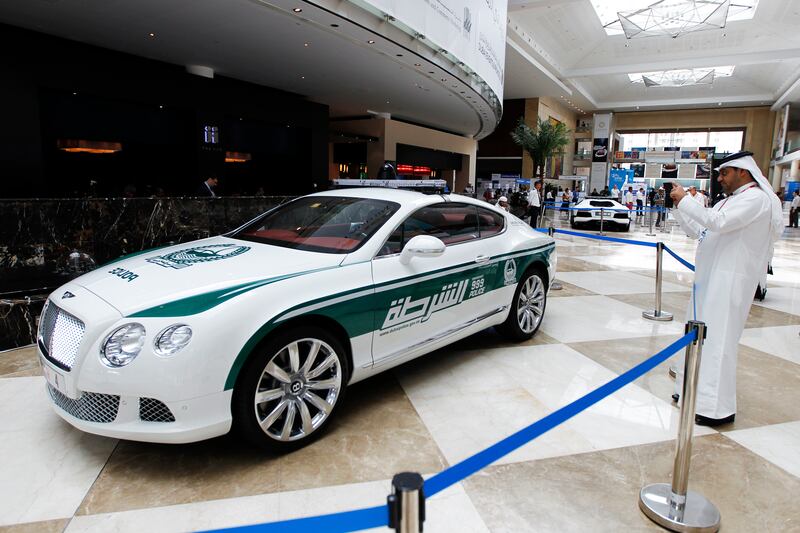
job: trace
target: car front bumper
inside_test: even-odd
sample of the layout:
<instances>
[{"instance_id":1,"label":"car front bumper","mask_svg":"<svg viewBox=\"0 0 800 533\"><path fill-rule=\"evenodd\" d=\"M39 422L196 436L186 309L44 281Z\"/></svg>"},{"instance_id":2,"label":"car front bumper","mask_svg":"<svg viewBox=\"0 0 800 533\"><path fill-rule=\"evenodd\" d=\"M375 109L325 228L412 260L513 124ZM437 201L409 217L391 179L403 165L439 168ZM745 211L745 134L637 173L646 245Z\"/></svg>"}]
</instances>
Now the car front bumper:
<instances>
[{"instance_id":1,"label":"car front bumper","mask_svg":"<svg viewBox=\"0 0 800 533\"><path fill-rule=\"evenodd\" d=\"M194 442L226 434L230 430L232 421L230 408L232 391L230 390L189 400L161 404L158 410L153 409L151 399L132 396L121 396L83 392L78 399L70 399L48 383L46 392L53 403L54 411L62 418L76 428L86 432L103 436L136 441L173 444ZM147 421L142 419L144 415L161 421Z\"/></svg>"}]
</instances>

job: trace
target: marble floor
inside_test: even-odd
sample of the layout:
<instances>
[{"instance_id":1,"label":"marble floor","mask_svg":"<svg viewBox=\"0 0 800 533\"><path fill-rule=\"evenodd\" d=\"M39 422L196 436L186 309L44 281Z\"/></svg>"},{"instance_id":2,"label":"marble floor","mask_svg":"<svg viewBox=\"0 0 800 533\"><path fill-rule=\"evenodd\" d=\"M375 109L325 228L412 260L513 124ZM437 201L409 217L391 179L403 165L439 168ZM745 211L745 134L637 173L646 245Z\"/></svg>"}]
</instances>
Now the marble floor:
<instances>
[{"instance_id":1,"label":"marble floor","mask_svg":"<svg viewBox=\"0 0 800 533\"><path fill-rule=\"evenodd\" d=\"M491 329L352 387L326 437L288 456L265 456L229 436L184 446L135 443L83 434L63 422L50 409L32 347L0 354L0 532L127 531L169 532L221 528L373 506L384 503L393 473L410 470L431 476L607 382L681 336L693 275L671 258L665 260L663 309L676 314L674 322L656 323L641 319L641 311L654 306L654 249L558 235L560 291L550 292L545 320L535 338L519 345L507 341ZM678 412L669 399L674 389L667 362L557 428L427 501L426 532L621 531L659 531L637 508L638 491L645 483L670 481ZM722 532L800 532L800 270L800 230L787 229L775 252L774 270L766 300L754 303L740 345L738 375L738 411L735 423L713 429L696 427L689 488L704 493L722 512ZM662 241L692 262L695 245L674 227L651 238L639 224L629 233L615 236Z\"/></svg>"}]
</instances>

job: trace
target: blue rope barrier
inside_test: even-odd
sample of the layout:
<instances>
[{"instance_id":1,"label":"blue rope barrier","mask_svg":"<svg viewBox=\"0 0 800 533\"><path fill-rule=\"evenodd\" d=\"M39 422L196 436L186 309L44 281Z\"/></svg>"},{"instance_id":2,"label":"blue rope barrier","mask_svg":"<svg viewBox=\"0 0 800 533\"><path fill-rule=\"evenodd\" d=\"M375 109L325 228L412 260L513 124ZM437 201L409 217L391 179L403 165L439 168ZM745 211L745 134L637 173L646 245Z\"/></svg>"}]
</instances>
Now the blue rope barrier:
<instances>
[{"instance_id":1,"label":"blue rope barrier","mask_svg":"<svg viewBox=\"0 0 800 533\"><path fill-rule=\"evenodd\" d=\"M462 480L556 427L629 384L648 372L694 341L697 333L693 330L659 352L622 374L578 399L487 448L426 480L424 487L425 499L429 498ZM388 523L388 505L381 505L373 507L343 512L282 521L214 530L208 532L259 533L296 533L309 531L348 532L377 527L386 527Z\"/></svg>"},{"instance_id":2,"label":"blue rope barrier","mask_svg":"<svg viewBox=\"0 0 800 533\"><path fill-rule=\"evenodd\" d=\"M690 270L694 272L696 267L678 255L668 247L665 244L664 250L670 254L674 258L679 262Z\"/></svg>"},{"instance_id":3,"label":"blue rope barrier","mask_svg":"<svg viewBox=\"0 0 800 533\"><path fill-rule=\"evenodd\" d=\"M388 527L389 515L387 504L374 507L338 513L253 525L236 527L227 529L211 530L207 533L215 532L256 533L266 532L271 533L305 533L311 531L324 531L328 533L341 533L379 527Z\"/></svg>"},{"instance_id":4,"label":"blue rope barrier","mask_svg":"<svg viewBox=\"0 0 800 533\"><path fill-rule=\"evenodd\" d=\"M555 229L555 233L559 233L592 239L636 245L650 247L657 247L656 243L646 241L642 241L597 235L559 229Z\"/></svg>"},{"instance_id":5,"label":"blue rope barrier","mask_svg":"<svg viewBox=\"0 0 800 533\"><path fill-rule=\"evenodd\" d=\"M688 333L659 352L631 369L589 393L478 453L426 480L424 490L426 498L431 497L452 485L462 480L578 414L645 374L695 340L696 332L693 330Z\"/></svg>"}]
</instances>

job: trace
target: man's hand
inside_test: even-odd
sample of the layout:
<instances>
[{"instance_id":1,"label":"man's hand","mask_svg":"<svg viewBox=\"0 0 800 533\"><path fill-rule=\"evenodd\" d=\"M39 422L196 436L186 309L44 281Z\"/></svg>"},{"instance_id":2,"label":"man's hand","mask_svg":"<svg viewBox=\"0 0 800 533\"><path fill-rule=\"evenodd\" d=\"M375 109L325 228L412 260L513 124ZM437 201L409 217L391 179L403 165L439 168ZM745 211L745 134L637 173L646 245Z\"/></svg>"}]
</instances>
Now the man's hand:
<instances>
[{"instance_id":1,"label":"man's hand","mask_svg":"<svg viewBox=\"0 0 800 533\"><path fill-rule=\"evenodd\" d=\"M677 207L681 200L687 195L686 191L680 184L676 182L673 185L670 195L676 207Z\"/></svg>"}]
</instances>

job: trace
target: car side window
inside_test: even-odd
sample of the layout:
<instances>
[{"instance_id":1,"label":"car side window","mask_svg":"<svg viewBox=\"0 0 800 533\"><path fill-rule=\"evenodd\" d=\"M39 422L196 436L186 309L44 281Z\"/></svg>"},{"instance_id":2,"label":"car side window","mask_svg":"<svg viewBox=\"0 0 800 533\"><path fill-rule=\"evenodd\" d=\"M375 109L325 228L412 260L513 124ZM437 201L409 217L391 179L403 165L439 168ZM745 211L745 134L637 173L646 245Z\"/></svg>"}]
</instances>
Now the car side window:
<instances>
[{"instance_id":1,"label":"car side window","mask_svg":"<svg viewBox=\"0 0 800 533\"><path fill-rule=\"evenodd\" d=\"M479 230L480 238L486 238L497 234L503 231L505 223L505 218L499 213L478 206L478 212Z\"/></svg>"},{"instance_id":2,"label":"car side window","mask_svg":"<svg viewBox=\"0 0 800 533\"><path fill-rule=\"evenodd\" d=\"M392 233L380 255L386 255L399 253L407 242L416 235L430 235L441 239L446 245L458 243L479 238L479 218L476 206L465 204L443 203L424 207L412 214Z\"/></svg>"}]
</instances>

